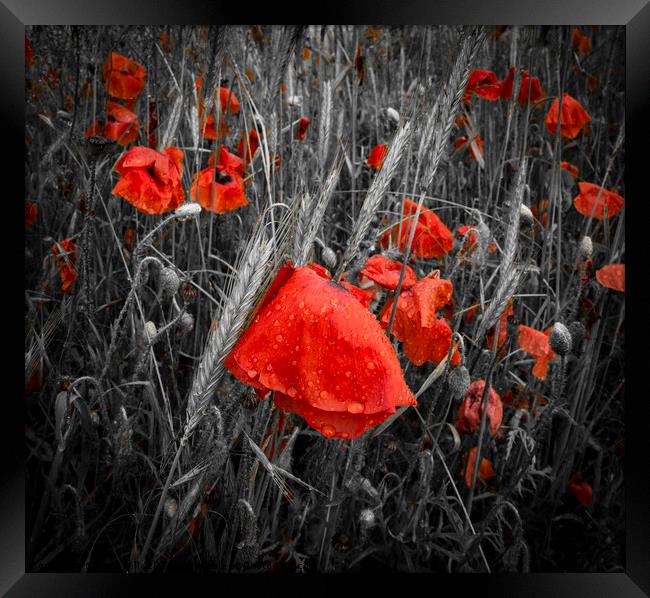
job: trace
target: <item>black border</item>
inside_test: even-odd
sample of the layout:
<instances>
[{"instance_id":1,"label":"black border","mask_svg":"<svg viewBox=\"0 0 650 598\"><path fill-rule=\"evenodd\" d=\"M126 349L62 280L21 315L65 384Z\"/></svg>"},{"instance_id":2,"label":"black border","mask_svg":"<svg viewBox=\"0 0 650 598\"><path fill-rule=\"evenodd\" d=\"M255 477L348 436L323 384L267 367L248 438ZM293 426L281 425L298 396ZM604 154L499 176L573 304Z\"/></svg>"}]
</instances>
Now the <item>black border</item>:
<instances>
[{"instance_id":1,"label":"black border","mask_svg":"<svg viewBox=\"0 0 650 598\"><path fill-rule=\"evenodd\" d=\"M145 0L2 0L0 7L0 36L2 145L9 150L0 165L10 225L5 228L4 272L7 288L4 299L17 302L4 310L4 329L20 334L21 297L15 281L23 278L13 252L21 250L23 225L21 177L23 153L10 148L24 147L24 25L69 24L241 24L247 18L263 24L308 21L319 23L446 24L626 24L626 234L627 250L626 331L627 348L626 427L626 573L576 574L478 575L386 577L362 580L365 592L379 587L412 591L422 582L426 592L497 592L502 596L548 597L640 597L650 595L650 493L648 455L647 383L644 379L650 339L647 304L642 285L649 268L644 259L649 252L644 237L648 239L648 186L646 180L650 143L648 96L650 89L650 5L647 0L414 0L364 0L353 5L345 1L327 2L327 13L306 15L306 3L282 8L279 2L268 2L259 7L220 0ZM267 595L285 594L298 584L311 594L324 590L346 594L351 587L338 576L319 576L316 585L312 576L275 577L269 576L134 575L25 573L24 454L16 448L23 446L24 418L21 372L23 365L17 349L11 349L3 362L12 374L5 377L6 391L0 393L1 450L0 505L0 593L12 596L111 596L121 592L155 595L199 591L197 584L217 595L240 595L252 581Z\"/></svg>"}]
</instances>

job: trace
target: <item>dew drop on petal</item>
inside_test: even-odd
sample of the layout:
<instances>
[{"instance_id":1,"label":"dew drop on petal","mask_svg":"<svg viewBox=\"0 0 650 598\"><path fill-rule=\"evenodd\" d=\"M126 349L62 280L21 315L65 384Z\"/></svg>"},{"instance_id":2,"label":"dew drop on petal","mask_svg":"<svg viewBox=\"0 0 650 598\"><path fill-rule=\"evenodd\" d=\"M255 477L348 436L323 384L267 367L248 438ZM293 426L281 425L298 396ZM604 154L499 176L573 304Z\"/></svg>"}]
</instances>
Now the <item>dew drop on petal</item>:
<instances>
[{"instance_id":1,"label":"dew drop on petal","mask_svg":"<svg viewBox=\"0 0 650 598\"><path fill-rule=\"evenodd\" d=\"M287 394L291 397L293 398L294 397L297 395L297 391L295 387L292 386L287 390Z\"/></svg>"},{"instance_id":2,"label":"dew drop on petal","mask_svg":"<svg viewBox=\"0 0 650 598\"><path fill-rule=\"evenodd\" d=\"M247 373L250 378L254 378L258 373L258 371L254 369L251 369L247 371Z\"/></svg>"},{"instance_id":3,"label":"dew drop on petal","mask_svg":"<svg viewBox=\"0 0 650 598\"><path fill-rule=\"evenodd\" d=\"M360 402L356 401L350 401L347 405L347 409L349 413L355 414L359 414L363 412L364 408L362 404Z\"/></svg>"},{"instance_id":4,"label":"dew drop on petal","mask_svg":"<svg viewBox=\"0 0 650 598\"><path fill-rule=\"evenodd\" d=\"M322 435L326 437L332 437L336 434L336 430L333 425L328 424L326 424L322 426L321 431Z\"/></svg>"}]
</instances>

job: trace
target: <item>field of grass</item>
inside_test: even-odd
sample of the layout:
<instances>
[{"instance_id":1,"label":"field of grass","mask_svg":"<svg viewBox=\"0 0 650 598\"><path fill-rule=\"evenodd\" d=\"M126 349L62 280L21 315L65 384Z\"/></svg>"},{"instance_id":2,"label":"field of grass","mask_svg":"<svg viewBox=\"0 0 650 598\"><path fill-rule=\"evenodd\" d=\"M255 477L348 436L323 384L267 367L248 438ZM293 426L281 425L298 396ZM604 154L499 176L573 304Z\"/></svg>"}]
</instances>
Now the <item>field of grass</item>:
<instances>
[{"instance_id":1,"label":"field of grass","mask_svg":"<svg viewBox=\"0 0 650 598\"><path fill-rule=\"evenodd\" d=\"M347 571L471 572L624 571L624 393L625 133L624 29L620 27L33 27L26 29L25 299L26 503L28 571L342 572Z\"/></svg>"}]
</instances>

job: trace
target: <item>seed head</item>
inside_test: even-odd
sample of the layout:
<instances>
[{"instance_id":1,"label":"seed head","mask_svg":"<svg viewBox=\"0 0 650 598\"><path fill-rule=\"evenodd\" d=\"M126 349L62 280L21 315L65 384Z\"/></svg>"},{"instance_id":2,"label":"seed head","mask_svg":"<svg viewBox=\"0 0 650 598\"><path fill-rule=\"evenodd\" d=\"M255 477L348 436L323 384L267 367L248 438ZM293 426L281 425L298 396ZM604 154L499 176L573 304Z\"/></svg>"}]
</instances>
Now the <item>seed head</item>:
<instances>
[{"instance_id":1,"label":"seed head","mask_svg":"<svg viewBox=\"0 0 650 598\"><path fill-rule=\"evenodd\" d=\"M170 296L173 296L178 291L180 284L180 280L178 275L174 269L170 267L166 267L161 270L160 275L160 285L163 291Z\"/></svg>"},{"instance_id":2,"label":"seed head","mask_svg":"<svg viewBox=\"0 0 650 598\"><path fill-rule=\"evenodd\" d=\"M155 323L151 321L147 321L144 326L145 334L148 340L150 340L154 338L157 332L157 329Z\"/></svg>"},{"instance_id":3,"label":"seed head","mask_svg":"<svg viewBox=\"0 0 650 598\"><path fill-rule=\"evenodd\" d=\"M448 383L450 391L455 399L458 399L464 397L470 384L470 376L468 370L463 364L454 368L450 372L448 378Z\"/></svg>"},{"instance_id":4,"label":"seed head","mask_svg":"<svg viewBox=\"0 0 650 598\"><path fill-rule=\"evenodd\" d=\"M374 512L370 509L363 509L360 513L359 518L359 522L362 528L368 529L375 525L375 516Z\"/></svg>"},{"instance_id":5,"label":"seed head","mask_svg":"<svg viewBox=\"0 0 650 598\"><path fill-rule=\"evenodd\" d=\"M191 218L197 215L201 212L201 206L197 203L193 202L189 202L180 206L179 208L175 210L174 215L178 218L182 220L186 220Z\"/></svg>"},{"instance_id":6,"label":"seed head","mask_svg":"<svg viewBox=\"0 0 650 598\"><path fill-rule=\"evenodd\" d=\"M179 321L179 326L182 334L189 334L192 330L194 326L194 319L192 315L188 312L184 312Z\"/></svg>"},{"instance_id":7,"label":"seed head","mask_svg":"<svg viewBox=\"0 0 650 598\"><path fill-rule=\"evenodd\" d=\"M176 515L178 507L177 502L174 498L168 497L165 502L164 506L164 510L167 517L171 519Z\"/></svg>"},{"instance_id":8,"label":"seed head","mask_svg":"<svg viewBox=\"0 0 650 598\"><path fill-rule=\"evenodd\" d=\"M534 221L534 217L529 207L521 203L520 210L520 221L521 225L531 226Z\"/></svg>"},{"instance_id":9,"label":"seed head","mask_svg":"<svg viewBox=\"0 0 650 598\"><path fill-rule=\"evenodd\" d=\"M579 247L579 252L581 257L585 260L591 258L593 251L593 244L591 239L589 236L585 236L581 241Z\"/></svg>"},{"instance_id":10,"label":"seed head","mask_svg":"<svg viewBox=\"0 0 650 598\"><path fill-rule=\"evenodd\" d=\"M562 356L566 355L571 351L572 343L572 337L568 328L560 322L556 322L554 325L549 338L549 344L552 350L557 354Z\"/></svg>"},{"instance_id":11,"label":"seed head","mask_svg":"<svg viewBox=\"0 0 650 598\"><path fill-rule=\"evenodd\" d=\"M333 269L337 263L337 258L335 252L331 248L327 247L323 247L321 254L322 259L325 264L329 269Z\"/></svg>"},{"instance_id":12,"label":"seed head","mask_svg":"<svg viewBox=\"0 0 650 598\"><path fill-rule=\"evenodd\" d=\"M398 112L398 111L391 107L386 108L386 114L389 120L390 120L396 124L398 124L400 120L400 116Z\"/></svg>"}]
</instances>

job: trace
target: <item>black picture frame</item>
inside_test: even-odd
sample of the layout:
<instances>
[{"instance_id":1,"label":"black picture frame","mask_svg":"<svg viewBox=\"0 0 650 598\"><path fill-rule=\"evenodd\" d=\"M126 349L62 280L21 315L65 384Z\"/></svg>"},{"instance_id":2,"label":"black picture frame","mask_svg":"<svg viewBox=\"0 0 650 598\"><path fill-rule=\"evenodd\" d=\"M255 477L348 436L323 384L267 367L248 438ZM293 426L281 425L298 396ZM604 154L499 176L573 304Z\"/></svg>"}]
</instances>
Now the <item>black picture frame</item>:
<instances>
[{"instance_id":1,"label":"black picture frame","mask_svg":"<svg viewBox=\"0 0 650 598\"><path fill-rule=\"evenodd\" d=\"M368 0L350 5L346 2L328 2L322 14L306 14L304 3L300 8L270 3L254 8L221 1L183 2L176 0L84 0L1 0L0 5L0 53L2 90L1 97L4 149L24 147L24 65L23 38L25 25L171 24L241 24L245 19L268 24L300 21L359 24L518 24L522 25L617 24L626 26L626 209L631 211L626 220L626 241L633 243L627 253L626 334L626 552L625 573L438 576L433 580L420 577L416 581L400 576L362 581L366 592L373 586L411 591L422 582L426 592L440 591L441 583L457 592L493 592L505 596L603 596L650 596L650 487L648 475L646 363L648 352L647 298L642 287L648 267L644 260L648 204L646 178L648 152L648 93L650 89L650 5L647 0L500 0L490 3L478 0L388 2ZM25 573L24 434L24 412L19 385L21 366L17 351L9 348L6 360L8 386L0 399L3 450L0 484L0 592L9 596L110 596L126 592L150 595L195 591L197 581L219 595L238 595L250 582L271 595L297 583L310 592L325 590L347 593L347 584L332 576L320 576L317 584L311 579L234 576L185 576ZM23 154L15 149L2 161L5 190L9 237L22 234L21 170ZM20 335L20 319L9 314L21 309L17 286L19 262L13 255L22 239L10 239L4 252L6 289L5 330Z\"/></svg>"}]
</instances>

